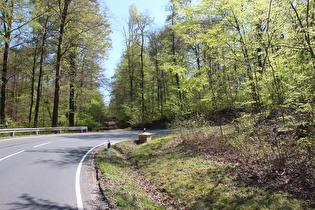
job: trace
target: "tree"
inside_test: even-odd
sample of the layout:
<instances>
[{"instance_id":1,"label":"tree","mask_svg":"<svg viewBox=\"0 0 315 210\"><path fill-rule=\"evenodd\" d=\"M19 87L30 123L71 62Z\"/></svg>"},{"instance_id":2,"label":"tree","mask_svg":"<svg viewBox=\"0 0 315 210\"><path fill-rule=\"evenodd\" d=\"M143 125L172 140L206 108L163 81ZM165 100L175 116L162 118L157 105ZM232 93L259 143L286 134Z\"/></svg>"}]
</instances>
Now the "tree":
<instances>
[{"instance_id":1,"label":"tree","mask_svg":"<svg viewBox=\"0 0 315 210\"><path fill-rule=\"evenodd\" d=\"M4 0L6 1L1 1L1 22L3 34L4 47L3 56L2 73L1 82L2 80L1 89L1 100L0 117L1 123L4 123L6 117L5 113L6 97L6 88L8 80L7 81L8 65L9 53L12 33L13 33L13 26L15 19L15 15L17 4L14 0Z\"/></svg>"},{"instance_id":2,"label":"tree","mask_svg":"<svg viewBox=\"0 0 315 210\"><path fill-rule=\"evenodd\" d=\"M70 4L72 0L64 0L64 2L60 1L59 2L60 23L59 35L58 44L58 48L56 56L57 60L56 67L55 88L54 101L54 106L53 113L52 126L55 127L58 125L58 113L59 107L60 89L61 69L61 65L63 53L63 42L65 30L65 27L67 23L68 10L70 6Z\"/></svg>"},{"instance_id":3,"label":"tree","mask_svg":"<svg viewBox=\"0 0 315 210\"><path fill-rule=\"evenodd\" d=\"M69 125L73 127L75 123L76 103L76 95L78 79L79 77L92 80L98 77L98 72L100 71L100 67L96 65L100 59L104 58L106 54L106 50L110 47L110 41L108 38L109 32L110 34L109 26L106 14L101 14L98 3L87 1L76 1L72 9L71 20L71 27L66 33L67 39L66 43L68 47L66 54L68 58L69 66L64 72L68 72L69 78ZM79 67L89 69L89 71L82 69ZM80 75L84 72L84 76Z\"/></svg>"},{"instance_id":4,"label":"tree","mask_svg":"<svg viewBox=\"0 0 315 210\"><path fill-rule=\"evenodd\" d=\"M144 62L145 36L145 31L146 29L150 24L152 22L147 10L145 14L139 13L138 15L137 12L136 8L135 11L130 14L135 13L135 18L136 24L137 24L141 39L140 46L140 63L141 81L141 94L142 112L142 119L144 119L145 108L144 87Z\"/></svg>"},{"instance_id":5,"label":"tree","mask_svg":"<svg viewBox=\"0 0 315 210\"><path fill-rule=\"evenodd\" d=\"M39 18L38 18L33 29L34 36L37 36L39 40L36 46L35 51L39 51L39 71L37 85L36 103L35 107L34 122L34 127L37 127L38 121L39 112L40 104L42 93L42 82L44 70L44 62L46 54L47 43L47 39L52 35L48 33L53 30L53 24L50 24L51 18L53 14L52 12L48 13L48 12ZM38 16L38 13L42 13L42 10L46 10L48 11L53 7L55 2L43 1L38 1L34 6L34 17ZM34 81L35 79L35 70L33 75ZM32 107L31 105L30 110L30 114L32 113L31 111ZM35 63L35 59L34 57L34 61ZM36 48L38 47L39 49Z\"/></svg>"}]
</instances>

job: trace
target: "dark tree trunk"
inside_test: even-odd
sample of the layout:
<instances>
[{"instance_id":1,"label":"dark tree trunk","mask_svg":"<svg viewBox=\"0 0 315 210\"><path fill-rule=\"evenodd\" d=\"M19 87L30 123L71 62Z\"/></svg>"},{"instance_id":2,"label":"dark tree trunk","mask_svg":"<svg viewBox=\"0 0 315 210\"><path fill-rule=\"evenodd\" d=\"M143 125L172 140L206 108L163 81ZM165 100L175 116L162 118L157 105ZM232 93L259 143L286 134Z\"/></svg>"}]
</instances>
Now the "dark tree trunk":
<instances>
[{"instance_id":1,"label":"dark tree trunk","mask_svg":"<svg viewBox=\"0 0 315 210\"><path fill-rule=\"evenodd\" d=\"M43 75L43 67L45 52L45 47L47 36L47 31L45 31L45 33L43 35L41 47L40 63L39 74L38 80L37 93L36 104L35 109L34 126L35 127L37 127L38 120L39 110L41 95L41 83ZM48 19L48 17L46 20L45 27L47 27Z\"/></svg>"},{"instance_id":2,"label":"dark tree trunk","mask_svg":"<svg viewBox=\"0 0 315 210\"><path fill-rule=\"evenodd\" d=\"M35 44L35 48L33 62L32 76L31 81L31 97L30 97L31 99L29 115L29 125L31 125L32 118L32 114L34 102L35 83L36 64L37 52L37 44ZM34 42L37 43L37 42L38 41Z\"/></svg>"},{"instance_id":3,"label":"dark tree trunk","mask_svg":"<svg viewBox=\"0 0 315 210\"><path fill-rule=\"evenodd\" d=\"M6 89L7 81L8 65L9 47L9 42L7 41L6 40L5 45L3 57L3 69L2 73L1 96L1 107L0 111L1 119L1 123L4 123L5 121L5 117L6 117L5 113L6 97ZM9 39L10 39L10 35L7 35L6 38Z\"/></svg>"},{"instance_id":4,"label":"dark tree trunk","mask_svg":"<svg viewBox=\"0 0 315 210\"><path fill-rule=\"evenodd\" d=\"M7 5L9 9L7 10L2 11L2 18L3 22L2 23L3 25L4 41L3 64L2 74L1 81L2 81L1 88L1 97L0 118L0 123L4 123L5 121L6 115L5 111L6 101L6 87L8 79L7 80L8 68L8 64L9 52L11 37L11 29L13 17L13 15L14 1L10 2L7 0L3 3Z\"/></svg>"},{"instance_id":5,"label":"dark tree trunk","mask_svg":"<svg viewBox=\"0 0 315 210\"><path fill-rule=\"evenodd\" d=\"M70 88L69 105L69 109L70 111L68 116L69 118L69 125L70 127L74 126L75 122L75 85L75 81L76 63L76 57L75 53L72 52L70 55L70 70L69 74L70 78Z\"/></svg>"},{"instance_id":6,"label":"dark tree trunk","mask_svg":"<svg viewBox=\"0 0 315 210\"><path fill-rule=\"evenodd\" d=\"M59 38L57 55L56 74L55 83L54 102L53 114L52 125L53 127L57 127L58 125L58 113L59 109L60 89L61 69L62 52L62 48L64 35L64 31L66 22L67 15L69 6L71 2L71 0L65 0L64 7L61 13L61 21L59 34Z\"/></svg>"}]
</instances>

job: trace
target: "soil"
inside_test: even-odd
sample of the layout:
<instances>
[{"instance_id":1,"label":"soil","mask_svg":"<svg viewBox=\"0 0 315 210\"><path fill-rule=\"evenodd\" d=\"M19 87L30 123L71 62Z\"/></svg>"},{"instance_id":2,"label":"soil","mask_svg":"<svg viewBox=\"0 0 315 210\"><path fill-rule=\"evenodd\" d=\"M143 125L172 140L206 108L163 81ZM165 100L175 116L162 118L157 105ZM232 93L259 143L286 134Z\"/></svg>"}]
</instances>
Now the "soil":
<instances>
[{"instance_id":1,"label":"soil","mask_svg":"<svg viewBox=\"0 0 315 210\"><path fill-rule=\"evenodd\" d=\"M101 183L99 175L94 163L94 157L96 153L105 147L101 147L91 153L87 161L87 167L84 176L85 181L84 190L87 196L87 205L85 202L85 209L98 210L105 210L109 209L108 202L107 203L101 187Z\"/></svg>"}]
</instances>

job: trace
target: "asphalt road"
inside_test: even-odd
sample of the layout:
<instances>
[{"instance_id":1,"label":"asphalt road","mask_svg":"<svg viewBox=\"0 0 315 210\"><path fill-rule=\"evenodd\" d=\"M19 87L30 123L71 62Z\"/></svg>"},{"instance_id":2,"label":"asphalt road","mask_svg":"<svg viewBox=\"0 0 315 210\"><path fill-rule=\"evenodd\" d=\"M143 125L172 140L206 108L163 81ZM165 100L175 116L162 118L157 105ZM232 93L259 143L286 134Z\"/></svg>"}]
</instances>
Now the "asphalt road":
<instances>
[{"instance_id":1,"label":"asphalt road","mask_svg":"<svg viewBox=\"0 0 315 210\"><path fill-rule=\"evenodd\" d=\"M92 150L102 145L106 147L109 138L112 144L125 140L135 138L142 131L121 131L119 132L91 133L77 134L67 134L18 138L4 140L0 140L0 210L27 209L35 210L40 209L56 209L61 210L65 209L69 210L74 209L90 209L88 192L85 190L88 181L83 174L87 167L87 158ZM153 135L158 135L170 132L165 130L152 131Z\"/></svg>"}]
</instances>

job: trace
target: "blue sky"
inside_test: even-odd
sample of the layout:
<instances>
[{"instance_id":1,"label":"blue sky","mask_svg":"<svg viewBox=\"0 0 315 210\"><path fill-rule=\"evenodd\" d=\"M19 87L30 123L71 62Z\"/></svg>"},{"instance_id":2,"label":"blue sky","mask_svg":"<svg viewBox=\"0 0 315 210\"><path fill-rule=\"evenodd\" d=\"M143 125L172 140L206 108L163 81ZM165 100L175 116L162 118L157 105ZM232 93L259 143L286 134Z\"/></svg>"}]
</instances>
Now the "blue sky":
<instances>
[{"instance_id":1,"label":"blue sky","mask_svg":"<svg viewBox=\"0 0 315 210\"><path fill-rule=\"evenodd\" d=\"M155 25L152 27L159 27L163 26L166 18L166 14L165 10L167 3L168 5L169 0L106 0L105 5L109 11L108 10L112 32L111 36L112 42L112 48L109 52L109 59L103 62L103 66L105 69L105 74L107 78L111 78L114 74L115 67L119 63L122 52L124 47L123 44L124 43L123 36L123 28L128 20L129 12L129 6L133 4L136 6L139 12L145 12L147 9L150 15L154 20ZM106 91L104 91L105 99L106 102L109 102L109 93Z\"/></svg>"}]
</instances>

